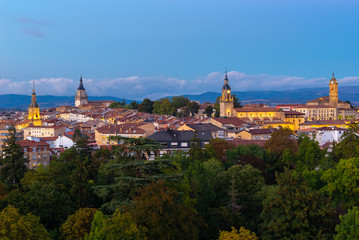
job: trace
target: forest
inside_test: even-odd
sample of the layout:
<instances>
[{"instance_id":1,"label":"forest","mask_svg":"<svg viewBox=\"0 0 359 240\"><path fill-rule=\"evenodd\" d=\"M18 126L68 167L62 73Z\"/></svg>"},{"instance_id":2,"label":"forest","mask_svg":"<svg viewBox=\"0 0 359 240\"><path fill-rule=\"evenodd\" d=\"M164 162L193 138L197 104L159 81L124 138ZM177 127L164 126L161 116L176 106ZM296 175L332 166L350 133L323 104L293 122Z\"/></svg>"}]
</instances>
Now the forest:
<instances>
[{"instance_id":1,"label":"forest","mask_svg":"<svg viewBox=\"0 0 359 240\"><path fill-rule=\"evenodd\" d=\"M359 239L359 149L358 124L351 123L339 144L334 144L332 151L322 150L315 141L305 136L297 136L289 129L276 130L263 147L254 145L236 146L222 139L213 139L202 149L198 137L193 137L190 150L186 153L181 152L171 155L158 156L153 160L149 160L149 154L157 151L162 146L147 138L130 139L113 137L119 144L108 149L102 148L95 150L89 147L86 136L77 131L74 136L75 146L54 157L49 166L41 166L35 170L28 170L25 166L26 160L20 147L16 142L16 130L11 127L1 160L0 191L0 239L72 239L99 240L120 239L135 240L139 239L158 240L187 239L195 240L258 239Z\"/></svg>"}]
</instances>

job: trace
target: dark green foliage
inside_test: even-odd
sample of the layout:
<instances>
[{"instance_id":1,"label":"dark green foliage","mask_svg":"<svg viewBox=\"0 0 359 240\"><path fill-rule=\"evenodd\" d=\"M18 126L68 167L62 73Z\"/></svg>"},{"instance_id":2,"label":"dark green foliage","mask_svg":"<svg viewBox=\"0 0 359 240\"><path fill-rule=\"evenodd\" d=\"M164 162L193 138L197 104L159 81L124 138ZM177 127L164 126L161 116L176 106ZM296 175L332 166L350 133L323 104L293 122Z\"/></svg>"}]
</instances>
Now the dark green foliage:
<instances>
[{"instance_id":1,"label":"dark green foliage","mask_svg":"<svg viewBox=\"0 0 359 240\"><path fill-rule=\"evenodd\" d=\"M19 184L21 179L24 175L27 170L25 163L28 161L24 157L23 151L19 144L16 143L17 139L16 128L12 126L9 129L9 134L5 143L3 147L3 155L0 159L1 166L0 177L3 182L11 189L17 187Z\"/></svg>"},{"instance_id":2,"label":"dark green foliage","mask_svg":"<svg viewBox=\"0 0 359 240\"><path fill-rule=\"evenodd\" d=\"M198 111L200 107L200 105L196 102L192 102L194 101L190 102L186 105L186 110L191 114L189 115L193 116L198 113Z\"/></svg>"},{"instance_id":3,"label":"dark green foliage","mask_svg":"<svg viewBox=\"0 0 359 240\"><path fill-rule=\"evenodd\" d=\"M320 193L307 187L302 177L287 169L283 173L277 175L277 181L278 185L271 194L267 194L263 202L262 222L262 239L297 239L301 240L312 239L331 239L334 229L336 217L335 212L331 204L330 200Z\"/></svg>"},{"instance_id":4,"label":"dark green foliage","mask_svg":"<svg viewBox=\"0 0 359 240\"><path fill-rule=\"evenodd\" d=\"M187 239L198 239L198 227L199 221L194 211L183 204L178 197L177 191L166 186L165 181L156 181L158 182L149 184L138 191L139 196L136 197L132 208L130 208L130 212L138 225L146 227L148 239L152 240L164 240Z\"/></svg>"},{"instance_id":5,"label":"dark green foliage","mask_svg":"<svg viewBox=\"0 0 359 240\"><path fill-rule=\"evenodd\" d=\"M176 96L171 98L172 105L174 106L176 110L183 107L187 106L190 101L188 97L178 96Z\"/></svg>"},{"instance_id":6,"label":"dark green foliage","mask_svg":"<svg viewBox=\"0 0 359 240\"><path fill-rule=\"evenodd\" d=\"M171 115L175 114L176 109L175 108L172 103L169 99L170 98L161 98L163 99L156 100L153 105L153 113L155 113L161 115Z\"/></svg>"},{"instance_id":7,"label":"dark green foliage","mask_svg":"<svg viewBox=\"0 0 359 240\"><path fill-rule=\"evenodd\" d=\"M359 156L359 132L358 134L359 128L359 124L354 122L349 124L348 123L348 128L342 136L341 142L335 145L334 153L337 160L343 159L347 159Z\"/></svg>"},{"instance_id":8,"label":"dark green foliage","mask_svg":"<svg viewBox=\"0 0 359 240\"><path fill-rule=\"evenodd\" d=\"M336 240L355 240L359 239L359 209L356 205L353 209L349 209L347 214L340 216L341 224L337 225L335 229L337 233L334 238Z\"/></svg>"},{"instance_id":9,"label":"dark green foliage","mask_svg":"<svg viewBox=\"0 0 359 240\"><path fill-rule=\"evenodd\" d=\"M213 107L209 105L209 106L206 107L203 113L208 117L212 117L213 111L214 113L214 108Z\"/></svg>"},{"instance_id":10,"label":"dark green foliage","mask_svg":"<svg viewBox=\"0 0 359 240\"><path fill-rule=\"evenodd\" d=\"M214 189L216 194L215 205L217 207L227 207L233 215L240 215L245 221L244 226L254 231L259 222L259 215L262 209L261 204L261 199L258 194L264 185L264 179L261 172L249 165L237 165L230 168L226 171L218 174L214 184ZM239 226L233 226L238 228Z\"/></svg>"},{"instance_id":11,"label":"dark green foliage","mask_svg":"<svg viewBox=\"0 0 359 240\"><path fill-rule=\"evenodd\" d=\"M153 106L154 102L147 98L146 98L139 104L138 109L138 111L141 112L148 113L152 113L153 111Z\"/></svg>"}]
</instances>

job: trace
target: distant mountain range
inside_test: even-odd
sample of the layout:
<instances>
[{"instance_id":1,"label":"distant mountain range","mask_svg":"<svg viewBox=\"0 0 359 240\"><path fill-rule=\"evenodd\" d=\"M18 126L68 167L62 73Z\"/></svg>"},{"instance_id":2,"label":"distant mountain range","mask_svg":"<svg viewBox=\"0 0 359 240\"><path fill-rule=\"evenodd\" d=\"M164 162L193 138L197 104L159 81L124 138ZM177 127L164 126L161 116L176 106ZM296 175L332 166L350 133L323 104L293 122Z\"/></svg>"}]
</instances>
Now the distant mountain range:
<instances>
[{"instance_id":1,"label":"distant mountain range","mask_svg":"<svg viewBox=\"0 0 359 240\"><path fill-rule=\"evenodd\" d=\"M269 105L274 105L282 103L304 103L309 100L328 95L328 88L305 88L301 89L282 91L247 91L243 92L235 91L233 92L242 104L253 103L265 103ZM31 96L11 94L0 95L0 109L26 109L31 101ZM74 96L61 96L44 95L40 96L37 96L37 100L41 108L46 108L55 107L63 105L74 105ZM359 86L343 86L339 88L339 98L344 101L350 100L353 105L359 105ZM208 92L197 95L183 95L194 101L207 102L215 102L216 98L222 94L218 92ZM120 98L109 96L99 96L93 97L89 96L89 101L104 100L122 101L122 98ZM125 99L126 102L129 103L136 100Z\"/></svg>"}]
</instances>

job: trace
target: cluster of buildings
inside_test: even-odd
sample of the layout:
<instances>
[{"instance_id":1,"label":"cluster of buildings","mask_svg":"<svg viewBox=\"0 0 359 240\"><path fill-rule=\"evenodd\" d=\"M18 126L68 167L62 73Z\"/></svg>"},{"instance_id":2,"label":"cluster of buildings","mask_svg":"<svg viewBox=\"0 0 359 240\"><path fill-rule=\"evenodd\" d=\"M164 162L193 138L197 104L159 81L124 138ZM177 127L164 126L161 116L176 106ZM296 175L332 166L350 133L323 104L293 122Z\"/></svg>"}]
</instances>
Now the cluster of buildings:
<instances>
[{"instance_id":1,"label":"cluster of buildings","mask_svg":"<svg viewBox=\"0 0 359 240\"><path fill-rule=\"evenodd\" d=\"M298 134L305 134L316 139L323 148L330 147L333 142L338 142L346 129L346 124L359 118L357 109L338 99L338 82L333 75L329 82L329 96L325 96L309 101L305 104L281 104L273 107L262 104L252 104L246 105L241 108L234 108L234 101L226 72L219 102L220 108L220 116L208 118L199 113L197 116L181 118L139 112L135 110L108 107L113 101L89 101L82 77L75 96L75 106L63 106L47 109L41 111L36 99L35 86L33 86L31 101L27 112L7 112L0 115L0 154L3 154L2 149L8 134L8 126L15 126L18 132L18 140L28 161L28 168L33 169L40 165L50 165L51 155L57 155L74 145L73 137L75 129L79 129L83 134L88 135L89 143L94 148L108 147L119 143L109 140L111 136L118 136L130 138L148 137L163 145L160 154L171 153L178 150L188 151L194 136L198 137L203 148L213 138L221 138L231 142L236 145L243 145L256 144L262 146L279 127L290 128ZM208 105L204 104L203 109Z\"/></svg>"}]
</instances>

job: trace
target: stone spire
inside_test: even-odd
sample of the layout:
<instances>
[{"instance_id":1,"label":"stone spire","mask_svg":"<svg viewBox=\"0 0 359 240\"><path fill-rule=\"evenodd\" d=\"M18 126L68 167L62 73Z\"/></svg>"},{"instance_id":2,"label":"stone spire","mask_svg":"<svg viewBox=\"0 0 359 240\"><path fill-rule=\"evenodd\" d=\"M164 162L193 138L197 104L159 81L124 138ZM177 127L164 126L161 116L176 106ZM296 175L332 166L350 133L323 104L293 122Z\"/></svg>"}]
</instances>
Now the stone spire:
<instances>
[{"instance_id":1,"label":"stone spire","mask_svg":"<svg viewBox=\"0 0 359 240\"><path fill-rule=\"evenodd\" d=\"M32 92L31 103L29 107L32 108L37 108L39 107L37 102L35 90L35 81L33 81L33 88Z\"/></svg>"},{"instance_id":2,"label":"stone spire","mask_svg":"<svg viewBox=\"0 0 359 240\"><path fill-rule=\"evenodd\" d=\"M78 89L76 90L85 90L84 85L83 87L83 83L82 74L80 78L80 83Z\"/></svg>"}]
</instances>

